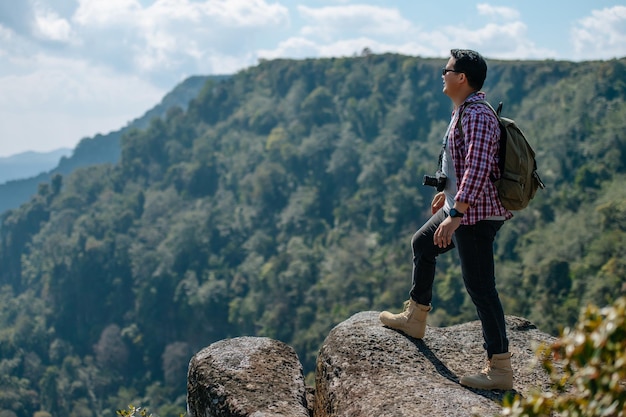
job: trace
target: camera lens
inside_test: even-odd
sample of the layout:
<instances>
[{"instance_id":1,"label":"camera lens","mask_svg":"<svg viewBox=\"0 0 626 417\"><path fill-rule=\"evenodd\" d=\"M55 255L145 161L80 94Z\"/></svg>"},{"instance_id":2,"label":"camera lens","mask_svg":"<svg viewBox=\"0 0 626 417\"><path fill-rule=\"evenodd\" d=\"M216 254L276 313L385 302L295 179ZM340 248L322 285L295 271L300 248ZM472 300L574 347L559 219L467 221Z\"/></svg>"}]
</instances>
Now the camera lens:
<instances>
[{"instance_id":1,"label":"camera lens","mask_svg":"<svg viewBox=\"0 0 626 417\"><path fill-rule=\"evenodd\" d=\"M437 178L431 176L425 175L423 178L423 185L429 186L436 187L438 182Z\"/></svg>"}]
</instances>

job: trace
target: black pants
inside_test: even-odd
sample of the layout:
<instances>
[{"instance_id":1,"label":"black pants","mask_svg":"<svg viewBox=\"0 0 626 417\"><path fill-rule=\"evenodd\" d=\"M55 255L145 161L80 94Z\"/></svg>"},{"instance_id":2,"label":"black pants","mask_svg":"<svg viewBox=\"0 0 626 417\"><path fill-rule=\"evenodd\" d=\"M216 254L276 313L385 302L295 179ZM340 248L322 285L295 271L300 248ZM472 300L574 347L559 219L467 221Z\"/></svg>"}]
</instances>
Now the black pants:
<instances>
[{"instance_id":1,"label":"black pants","mask_svg":"<svg viewBox=\"0 0 626 417\"><path fill-rule=\"evenodd\" d=\"M427 305L431 303L437 256L448 251L454 247L458 250L463 278L466 289L474 304L483 329L484 345L489 357L495 354L508 352L508 346L503 309L496 289L494 267L493 243L497 232L504 222L484 220L472 225L462 225L455 231L451 246L440 248L433 243L433 236L438 226L447 216L443 209L434 214L412 237L413 261L413 284L410 295L413 300L420 304Z\"/></svg>"}]
</instances>

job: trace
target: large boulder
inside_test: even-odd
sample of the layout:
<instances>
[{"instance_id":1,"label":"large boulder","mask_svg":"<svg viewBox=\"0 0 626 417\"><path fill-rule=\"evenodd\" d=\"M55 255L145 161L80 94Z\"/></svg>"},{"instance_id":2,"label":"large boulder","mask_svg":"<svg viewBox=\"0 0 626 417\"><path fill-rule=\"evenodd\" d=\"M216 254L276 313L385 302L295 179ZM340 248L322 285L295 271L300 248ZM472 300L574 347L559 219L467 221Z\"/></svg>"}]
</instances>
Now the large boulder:
<instances>
[{"instance_id":1,"label":"large boulder","mask_svg":"<svg viewBox=\"0 0 626 417\"><path fill-rule=\"evenodd\" d=\"M394 330L382 326L378 319L378 312L362 312L341 323L332 330L321 347L317 362L314 417L343 417L476 416L493 416L500 411L504 392L475 390L459 385L459 377L468 373L478 373L486 364L480 321L442 328L428 327L424 340L414 339ZM548 376L535 361L535 350L540 343L552 343L554 338L539 331L532 323L522 318L507 315L506 320L514 373L514 389L523 394L533 387L547 388L550 382Z\"/></svg>"},{"instance_id":2,"label":"large boulder","mask_svg":"<svg viewBox=\"0 0 626 417\"><path fill-rule=\"evenodd\" d=\"M302 367L293 348L281 342L267 338L251 337L242 337L223 340L212 344L194 355L189 364L187 388L188 393L187 402L189 417L308 417L305 387Z\"/></svg>"},{"instance_id":3,"label":"large boulder","mask_svg":"<svg viewBox=\"0 0 626 417\"><path fill-rule=\"evenodd\" d=\"M315 393L305 387L301 365L294 350L284 343L266 338L244 337L219 341L197 353L190 362L188 377L188 411L190 417L337 417L492 416L499 413L505 392L474 390L459 385L459 376L480 371L486 363L480 321L442 328L428 327L424 340L417 340L381 325L376 311L357 313L331 330L318 353ZM549 378L535 359L536 348L542 343L551 344L556 338L539 331L532 323L520 317L506 316L514 374L514 391L523 395L533 388L547 389L550 383Z\"/></svg>"}]
</instances>

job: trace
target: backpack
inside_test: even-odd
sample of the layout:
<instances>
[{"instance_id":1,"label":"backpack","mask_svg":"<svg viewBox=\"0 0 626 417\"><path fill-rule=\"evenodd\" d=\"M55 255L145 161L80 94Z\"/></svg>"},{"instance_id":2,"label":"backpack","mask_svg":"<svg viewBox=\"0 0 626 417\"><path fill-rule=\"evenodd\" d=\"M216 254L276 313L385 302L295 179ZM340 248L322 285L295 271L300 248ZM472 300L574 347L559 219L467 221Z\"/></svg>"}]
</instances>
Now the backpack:
<instances>
[{"instance_id":1,"label":"backpack","mask_svg":"<svg viewBox=\"0 0 626 417\"><path fill-rule=\"evenodd\" d=\"M486 101L481 100L470 103L465 107L479 103L487 105L495 114L499 122L501 133L500 137L499 166L501 178L491 178L497 189L502 204L506 209L514 211L524 209L534 197L538 188L544 189L545 187L538 174L534 151L517 125L514 120L499 116L503 105L500 101L497 111ZM463 135L461 124L463 114L461 114L457 125L459 132Z\"/></svg>"}]
</instances>

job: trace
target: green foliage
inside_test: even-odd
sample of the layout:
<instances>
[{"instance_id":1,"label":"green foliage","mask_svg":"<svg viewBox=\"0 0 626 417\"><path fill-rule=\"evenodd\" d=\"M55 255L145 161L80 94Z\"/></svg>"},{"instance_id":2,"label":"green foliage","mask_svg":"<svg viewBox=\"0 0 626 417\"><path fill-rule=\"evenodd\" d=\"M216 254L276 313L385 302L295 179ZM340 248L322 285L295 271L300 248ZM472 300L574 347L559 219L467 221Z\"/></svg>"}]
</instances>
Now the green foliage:
<instances>
[{"instance_id":1,"label":"green foliage","mask_svg":"<svg viewBox=\"0 0 626 417\"><path fill-rule=\"evenodd\" d=\"M399 307L406 298L412 272L410 236L428 217L433 190L421 186L422 175L433 173L452 105L441 91L440 70L445 60L367 53L354 58L266 61L222 81L209 80L186 109L173 106L164 117L123 133L119 164L87 167L42 184L29 202L0 216L0 409L24 417L41 410L54 415L94 415L109 417L120 404L144 404L162 416L176 414L185 406L186 364L193 353L220 339L245 335L272 336L296 348L309 382L320 345L332 327L359 311ZM625 179L626 88L622 82L626 60L600 62L492 62L485 89L491 102L505 101L504 116L513 116L533 143L547 188L500 230L496 244L498 284L506 312L530 318L543 330L557 335L561 327L574 325L581 304L607 305L621 293L626 270ZM433 323L442 326L476 319L453 254L439 258L434 297Z\"/></svg>"},{"instance_id":2,"label":"green foliage","mask_svg":"<svg viewBox=\"0 0 626 417\"><path fill-rule=\"evenodd\" d=\"M502 416L521 417L549 416L555 413L564 417L598 417L602 416L621 417L626 416L626 297L616 299L613 305L601 309L591 304L583 310L578 324L573 328L565 329L558 340L551 346L545 346L537 352L544 368L550 375L552 382L551 389L547 392L534 392L523 398L519 396L506 402L502 412Z\"/></svg>"},{"instance_id":3,"label":"green foliage","mask_svg":"<svg viewBox=\"0 0 626 417\"><path fill-rule=\"evenodd\" d=\"M136 407L131 404L128 406L128 410L123 409L119 410L116 410L116 414L120 416L127 417L153 417L153 414L149 412L146 408L140 407ZM179 417L185 416L184 414L180 414Z\"/></svg>"}]
</instances>

